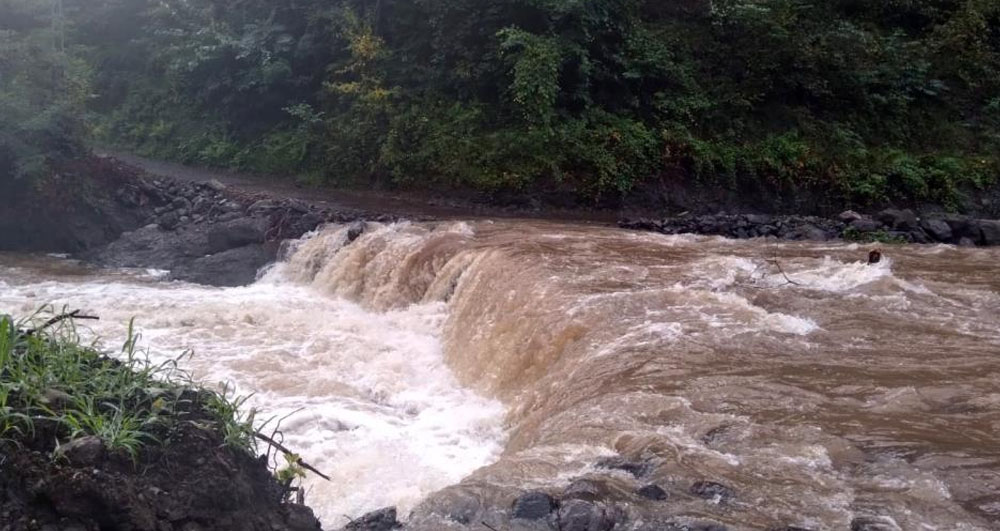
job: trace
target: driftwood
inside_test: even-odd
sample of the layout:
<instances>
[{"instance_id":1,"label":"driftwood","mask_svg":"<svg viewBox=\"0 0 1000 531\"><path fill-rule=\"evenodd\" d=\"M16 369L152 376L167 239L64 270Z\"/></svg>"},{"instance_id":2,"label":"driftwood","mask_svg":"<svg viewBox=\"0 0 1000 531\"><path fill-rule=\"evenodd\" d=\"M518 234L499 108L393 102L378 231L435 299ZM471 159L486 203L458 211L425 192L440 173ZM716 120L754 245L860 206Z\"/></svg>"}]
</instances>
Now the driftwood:
<instances>
[{"instance_id":1,"label":"driftwood","mask_svg":"<svg viewBox=\"0 0 1000 531\"><path fill-rule=\"evenodd\" d=\"M272 438L265 435L259 432L255 432L255 437L267 443L282 452L287 456L294 456L296 459L296 464L307 470L311 471L327 481L331 481L331 478L318 470L304 461L293 452Z\"/></svg>"},{"instance_id":2,"label":"driftwood","mask_svg":"<svg viewBox=\"0 0 1000 531\"><path fill-rule=\"evenodd\" d=\"M81 315L81 310L74 310L74 311L57 315L53 317L38 327L21 332L21 335L25 337L30 337L48 328L65 320L99 320L100 318L96 316Z\"/></svg>"}]
</instances>

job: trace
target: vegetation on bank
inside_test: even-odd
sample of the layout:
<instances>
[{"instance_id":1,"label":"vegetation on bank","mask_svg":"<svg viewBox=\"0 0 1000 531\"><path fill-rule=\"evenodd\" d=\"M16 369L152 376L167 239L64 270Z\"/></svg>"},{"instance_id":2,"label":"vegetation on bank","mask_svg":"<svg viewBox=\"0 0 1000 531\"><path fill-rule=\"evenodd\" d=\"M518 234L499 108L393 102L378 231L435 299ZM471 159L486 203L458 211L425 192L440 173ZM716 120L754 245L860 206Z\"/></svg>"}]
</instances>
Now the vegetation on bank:
<instances>
[{"instance_id":1,"label":"vegetation on bank","mask_svg":"<svg viewBox=\"0 0 1000 531\"><path fill-rule=\"evenodd\" d=\"M992 0L681 0L503 0L483 3L470 0L45 0L0 0L0 39L18 52L0 57L0 171L29 174L32 149L72 151L73 142L54 146L26 139L72 137L83 108L98 139L156 157L274 173L292 173L339 184L562 192L590 199L616 197L660 179L727 188L756 188L793 194L804 188L823 191L836 201L855 205L914 200L961 208L964 193L996 182L1000 167L1000 4Z\"/></svg>"},{"instance_id":2,"label":"vegetation on bank","mask_svg":"<svg viewBox=\"0 0 1000 531\"><path fill-rule=\"evenodd\" d=\"M291 486L311 467L260 430L270 422L258 422L255 410L244 408L246 397L236 397L227 386L218 392L199 387L178 364L179 358L154 365L137 345L140 336L131 327L119 353L111 357L92 344L83 344L74 324L76 320L89 318L76 312L58 315L46 320L40 314L18 321L0 314L0 448L25 448L48 453L55 461L64 457L61 449L85 438L97 439L109 454L138 464L149 449L181 444L191 429L213 434L229 449L252 458L257 455L258 439L263 440L285 455L285 465L272 472L289 496L297 490Z\"/></svg>"}]
</instances>

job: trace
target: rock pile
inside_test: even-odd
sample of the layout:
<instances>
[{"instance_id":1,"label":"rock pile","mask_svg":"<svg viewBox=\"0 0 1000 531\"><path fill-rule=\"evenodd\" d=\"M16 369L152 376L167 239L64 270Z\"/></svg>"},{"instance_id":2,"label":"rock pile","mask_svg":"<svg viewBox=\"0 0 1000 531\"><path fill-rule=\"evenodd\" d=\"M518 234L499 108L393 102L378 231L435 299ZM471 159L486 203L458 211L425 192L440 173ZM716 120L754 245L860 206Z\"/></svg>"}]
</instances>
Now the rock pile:
<instances>
[{"instance_id":1,"label":"rock pile","mask_svg":"<svg viewBox=\"0 0 1000 531\"><path fill-rule=\"evenodd\" d=\"M839 239L917 243L943 243L967 246L1000 246L1000 220L988 220L947 213L931 213L921 216L911 210L886 209L873 216L862 215L852 211L843 212L835 219L810 216L781 216L750 214L723 214L692 216L685 215L659 220L642 219L621 221L619 225L623 228L654 231L666 234L696 234L715 235L738 239L755 238L772 238L792 240L814 240L821 241Z\"/></svg>"}]
</instances>

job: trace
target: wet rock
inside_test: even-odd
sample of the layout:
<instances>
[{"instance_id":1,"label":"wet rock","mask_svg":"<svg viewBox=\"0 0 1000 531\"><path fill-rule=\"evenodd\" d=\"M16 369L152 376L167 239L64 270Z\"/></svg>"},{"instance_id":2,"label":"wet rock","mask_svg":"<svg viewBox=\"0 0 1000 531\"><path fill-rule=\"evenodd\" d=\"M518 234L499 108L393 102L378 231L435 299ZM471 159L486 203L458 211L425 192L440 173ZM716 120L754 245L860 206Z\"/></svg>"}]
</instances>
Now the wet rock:
<instances>
[{"instance_id":1,"label":"wet rock","mask_svg":"<svg viewBox=\"0 0 1000 531\"><path fill-rule=\"evenodd\" d=\"M620 522L624 521L624 513L601 504L580 500L571 500L562 504L554 516L554 526L561 531L609 531L615 528Z\"/></svg>"},{"instance_id":2,"label":"wet rock","mask_svg":"<svg viewBox=\"0 0 1000 531\"><path fill-rule=\"evenodd\" d=\"M796 526L781 526L779 527L773 527L768 529L768 531L813 531L813 530Z\"/></svg>"},{"instance_id":3,"label":"wet rock","mask_svg":"<svg viewBox=\"0 0 1000 531\"><path fill-rule=\"evenodd\" d=\"M979 225L981 233L981 244L989 246L996 246L1000 245L1000 220L980 220Z\"/></svg>"},{"instance_id":4,"label":"wet rock","mask_svg":"<svg viewBox=\"0 0 1000 531\"><path fill-rule=\"evenodd\" d=\"M176 228L180 223L180 216L176 212L167 212L160 216L157 220L158 225L163 229L168 231Z\"/></svg>"},{"instance_id":5,"label":"wet rock","mask_svg":"<svg viewBox=\"0 0 1000 531\"><path fill-rule=\"evenodd\" d=\"M276 247L258 244L254 244L225 251L193 260L182 264L172 271L171 278L178 280L223 287L232 287L248 285L254 282L260 269L275 260L277 253Z\"/></svg>"},{"instance_id":6,"label":"wet rock","mask_svg":"<svg viewBox=\"0 0 1000 531\"><path fill-rule=\"evenodd\" d=\"M367 224L363 221L358 221L351 224L348 229L346 235L348 243L354 242L358 238L364 233L367 228Z\"/></svg>"},{"instance_id":7,"label":"wet rock","mask_svg":"<svg viewBox=\"0 0 1000 531\"><path fill-rule=\"evenodd\" d=\"M203 186L206 188L216 192L222 192L228 187L220 181L216 179L212 179L203 183Z\"/></svg>"},{"instance_id":8,"label":"wet rock","mask_svg":"<svg viewBox=\"0 0 1000 531\"><path fill-rule=\"evenodd\" d=\"M215 253L252 244L264 242L265 236L262 221L248 218L241 218L218 224L211 228L207 234L208 248L209 253Z\"/></svg>"},{"instance_id":9,"label":"wet rock","mask_svg":"<svg viewBox=\"0 0 1000 531\"><path fill-rule=\"evenodd\" d=\"M103 460L106 453L106 449L102 440L94 436L86 436L69 442L58 447L57 454L65 459L74 466L81 467L94 467L100 464Z\"/></svg>"},{"instance_id":10,"label":"wet rock","mask_svg":"<svg viewBox=\"0 0 1000 531\"><path fill-rule=\"evenodd\" d=\"M627 472L637 478L648 474L651 470L651 465L647 462L642 461L630 460L620 456L601 459L597 463L597 467L613 470L619 470Z\"/></svg>"},{"instance_id":11,"label":"wet rock","mask_svg":"<svg viewBox=\"0 0 1000 531\"><path fill-rule=\"evenodd\" d=\"M806 223L797 228L788 235L789 238L796 240L827 241L829 237L828 233L824 230L812 224Z\"/></svg>"},{"instance_id":12,"label":"wet rock","mask_svg":"<svg viewBox=\"0 0 1000 531\"><path fill-rule=\"evenodd\" d=\"M576 479L563 491L562 499L577 499L589 501L595 501L607 497L607 489L605 485L599 481L588 479Z\"/></svg>"},{"instance_id":13,"label":"wet rock","mask_svg":"<svg viewBox=\"0 0 1000 531\"><path fill-rule=\"evenodd\" d=\"M879 213L877 217L884 224L893 230L902 231L913 231L919 229L919 222L915 213L911 210L886 209Z\"/></svg>"},{"instance_id":14,"label":"wet rock","mask_svg":"<svg viewBox=\"0 0 1000 531\"><path fill-rule=\"evenodd\" d=\"M304 505L296 504L287 504L285 507L285 523L289 531L321 531L321 526L312 509Z\"/></svg>"},{"instance_id":15,"label":"wet rock","mask_svg":"<svg viewBox=\"0 0 1000 531\"><path fill-rule=\"evenodd\" d=\"M728 531L727 527L716 522L702 521L688 522L684 523L672 521L666 522L650 522L639 527L634 531Z\"/></svg>"},{"instance_id":16,"label":"wet rock","mask_svg":"<svg viewBox=\"0 0 1000 531\"><path fill-rule=\"evenodd\" d=\"M388 507L368 513L346 525L343 529L346 531L389 531L395 529L401 528L402 524L397 521L397 511L395 507Z\"/></svg>"},{"instance_id":17,"label":"wet rock","mask_svg":"<svg viewBox=\"0 0 1000 531\"><path fill-rule=\"evenodd\" d=\"M636 491L638 495L649 500L660 501L664 501L668 499L668 493L658 485L654 484L649 484L640 488Z\"/></svg>"},{"instance_id":18,"label":"wet rock","mask_svg":"<svg viewBox=\"0 0 1000 531\"><path fill-rule=\"evenodd\" d=\"M190 210L192 206L191 201L186 198L182 196L177 196L172 200L171 205L174 209L181 210Z\"/></svg>"},{"instance_id":19,"label":"wet rock","mask_svg":"<svg viewBox=\"0 0 1000 531\"><path fill-rule=\"evenodd\" d=\"M939 219L923 219L920 223L921 227L930 238L938 242L949 242L952 240L953 234L951 227L946 221Z\"/></svg>"},{"instance_id":20,"label":"wet rock","mask_svg":"<svg viewBox=\"0 0 1000 531\"><path fill-rule=\"evenodd\" d=\"M963 247L975 247L976 245L975 241L967 237L964 237L959 239L957 243L958 246Z\"/></svg>"},{"instance_id":21,"label":"wet rock","mask_svg":"<svg viewBox=\"0 0 1000 531\"><path fill-rule=\"evenodd\" d=\"M839 214L838 217L839 220L845 223L851 223L851 222L863 219L862 215L852 210L848 210Z\"/></svg>"},{"instance_id":22,"label":"wet rock","mask_svg":"<svg viewBox=\"0 0 1000 531\"><path fill-rule=\"evenodd\" d=\"M894 523L891 519L884 517L861 516L851 520L851 531L900 531L900 527Z\"/></svg>"},{"instance_id":23,"label":"wet rock","mask_svg":"<svg viewBox=\"0 0 1000 531\"><path fill-rule=\"evenodd\" d=\"M700 481L693 484L690 489L690 493L700 498L720 503L729 502L735 498L735 492L732 488L716 482L706 481Z\"/></svg>"},{"instance_id":24,"label":"wet rock","mask_svg":"<svg viewBox=\"0 0 1000 531\"><path fill-rule=\"evenodd\" d=\"M884 227L881 223L871 218L864 217L850 222L849 227L856 231L863 233L874 232L883 229Z\"/></svg>"},{"instance_id":25,"label":"wet rock","mask_svg":"<svg viewBox=\"0 0 1000 531\"><path fill-rule=\"evenodd\" d=\"M545 492L537 491L530 491L518 497L514 502L512 508L512 516L519 519L534 520L545 518L555 510L558 504L556 500Z\"/></svg>"}]
</instances>

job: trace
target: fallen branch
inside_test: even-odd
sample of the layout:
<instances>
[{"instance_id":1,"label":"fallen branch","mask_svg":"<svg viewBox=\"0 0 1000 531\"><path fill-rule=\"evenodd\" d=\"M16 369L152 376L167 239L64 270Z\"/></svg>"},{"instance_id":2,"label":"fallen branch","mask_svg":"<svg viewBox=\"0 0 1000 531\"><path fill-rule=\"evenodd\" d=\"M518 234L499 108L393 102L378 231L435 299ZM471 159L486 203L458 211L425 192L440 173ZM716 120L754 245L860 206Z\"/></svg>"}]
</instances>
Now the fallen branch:
<instances>
[{"instance_id":1,"label":"fallen branch","mask_svg":"<svg viewBox=\"0 0 1000 531\"><path fill-rule=\"evenodd\" d=\"M25 337L30 337L58 323L68 319L93 320L99 320L100 318L96 316L82 315L80 314L81 310L75 310L68 313L64 313L53 317L40 326L26 331L21 334Z\"/></svg>"},{"instance_id":2,"label":"fallen branch","mask_svg":"<svg viewBox=\"0 0 1000 531\"><path fill-rule=\"evenodd\" d=\"M304 461L293 452L275 440L259 432L255 432L255 437L267 443L282 452L287 456L295 457L295 463L303 468L316 474L327 481L332 481L330 477L324 474Z\"/></svg>"},{"instance_id":3,"label":"fallen branch","mask_svg":"<svg viewBox=\"0 0 1000 531\"><path fill-rule=\"evenodd\" d=\"M801 287L801 283L795 281L789 278L782 268L779 261L775 258L769 261L769 262L773 264L784 278L788 284L796 285Z\"/></svg>"}]
</instances>

